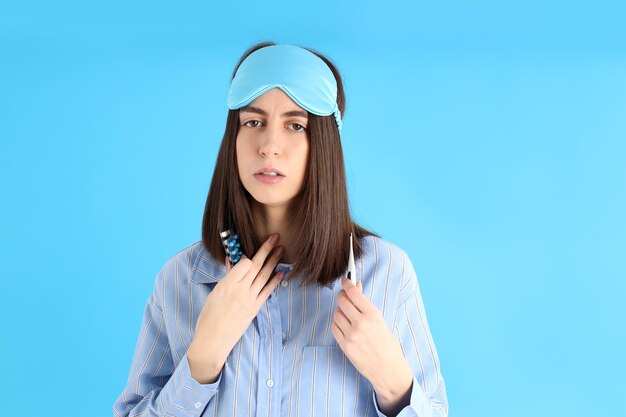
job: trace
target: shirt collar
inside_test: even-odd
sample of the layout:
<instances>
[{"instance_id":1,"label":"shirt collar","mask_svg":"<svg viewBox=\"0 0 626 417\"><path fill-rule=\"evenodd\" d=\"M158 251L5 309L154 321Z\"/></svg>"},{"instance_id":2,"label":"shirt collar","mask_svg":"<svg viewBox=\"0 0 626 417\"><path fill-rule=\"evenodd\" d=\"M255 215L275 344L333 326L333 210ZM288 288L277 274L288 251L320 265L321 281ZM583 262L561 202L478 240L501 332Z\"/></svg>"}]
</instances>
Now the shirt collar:
<instances>
[{"instance_id":1,"label":"shirt collar","mask_svg":"<svg viewBox=\"0 0 626 417\"><path fill-rule=\"evenodd\" d=\"M198 254L192 268L193 270L189 281L199 284L216 283L226 275L226 266L217 262L208 254L201 241L198 244ZM292 268L290 264L279 263L276 268L277 271L288 271ZM339 280L335 279L324 287L334 290Z\"/></svg>"}]
</instances>

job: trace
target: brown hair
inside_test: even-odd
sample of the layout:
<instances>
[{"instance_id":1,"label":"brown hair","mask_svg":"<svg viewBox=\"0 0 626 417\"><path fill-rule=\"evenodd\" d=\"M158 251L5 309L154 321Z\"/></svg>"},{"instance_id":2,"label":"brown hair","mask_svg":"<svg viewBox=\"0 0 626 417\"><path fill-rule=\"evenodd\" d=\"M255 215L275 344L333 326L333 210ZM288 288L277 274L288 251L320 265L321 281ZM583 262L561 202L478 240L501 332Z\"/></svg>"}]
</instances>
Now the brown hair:
<instances>
[{"instance_id":1,"label":"brown hair","mask_svg":"<svg viewBox=\"0 0 626 417\"><path fill-rule=\"evenodd\" d=\"M288 277L293 278L301 274L303 285L309 286L314 283L325 285L346 273L349 255L349 234L353 232L355 260L362 256L363 251L361 239L368 235L377 235L355 223L351 217L349 209L343 156L339 132L333 115L321 117L308 112L308 139L310 143L310 152L302 190L294 199L289 208L291 229L297 228L291 248L298 257ZM227 121L205 207L202 224L202 241L209 254L217 260L224 260L225 254L218 232L230 228L237 232L244 254L251 258L263 243L255 232L252 209L252 197L244 187L239 178L236 155L236 142L239 126L239 110L228 110ZM341 76L333 63L319 52L306 48L326 62L337 81L337 102L341 115L345 114L345 97ZM248 55L258 49L276 44L272 42L263 42L253 46L244 53L237 64L231 78L235 76L238 68Z\"/></svg>"}]
</instances>

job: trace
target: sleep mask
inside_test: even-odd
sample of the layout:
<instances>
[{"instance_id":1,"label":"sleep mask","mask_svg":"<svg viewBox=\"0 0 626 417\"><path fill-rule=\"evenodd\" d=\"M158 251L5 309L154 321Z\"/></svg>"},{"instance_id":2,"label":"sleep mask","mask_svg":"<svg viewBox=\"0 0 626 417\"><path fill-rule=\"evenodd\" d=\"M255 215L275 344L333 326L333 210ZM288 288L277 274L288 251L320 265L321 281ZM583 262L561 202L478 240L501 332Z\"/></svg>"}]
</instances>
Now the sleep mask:
<instances>
[{"instance_id":1,"label":"sleep mask","mask_svg":"<svg viewBox=\"0 0 626 417\"><path fill-rule=\"evenodd\" d=\"M337 84L331 69L321 58L304 48L298 46L281 44L264 47L253 52L241 63L231 83L227 99L227 108L232 109L238 109L247 105L259 96L272 89L277 87L284 91L295 103L312 114L325 116L333 114L339 130L342 126L341 113L337 105Z\"/></svg>"}]
</instances>

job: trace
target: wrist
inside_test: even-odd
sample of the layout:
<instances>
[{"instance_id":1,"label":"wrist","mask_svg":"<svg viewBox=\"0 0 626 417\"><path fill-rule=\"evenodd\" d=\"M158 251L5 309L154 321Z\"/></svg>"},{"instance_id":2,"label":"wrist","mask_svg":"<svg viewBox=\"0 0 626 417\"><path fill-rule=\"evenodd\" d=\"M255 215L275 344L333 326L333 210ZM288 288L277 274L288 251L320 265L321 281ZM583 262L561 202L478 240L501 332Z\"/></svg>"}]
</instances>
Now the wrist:
<instances>
[{"instance_id":1,"label":"wrist","mask_svg":"<svg viewBox=\"0 0 626 417\"><path fill-rule=\"evenodd\" d=\"M228 354L227 352L224 356L219 350L217 346L213 346L197 340L199 338L194 338L191 342L187 351L187 355L188 357L192 356L195 361L199 362L208 363L212 363L216 365L224 363Z\"/></svg>"},{"instance_id":2,"label":"wrist","mask_svg":"<svg viewBox=\"0 0 626 417\"><path fill-rule=\"evenodd\" d=\"M385 379L372 384L377 397L380 401L389 404L394 403L409 394L412 386L413 378L413 374L409 364L407 362L402 369L388 375Z\"/></svg>"},{"instance_id":3,"label":"wrist","mask_svg":"<svg viewBox=\"0 0 626 417\"><path fill-rule=\"evenodd\" d=\"M186 354L191 375L196 381L202 384L207 384L216 382L224 365L224 361L217 360L215 355L211 355L205 350L200 349L192 343L189 348Z\"/></svg>"},{"instance_id":4,"label":"wrist","mask_svg":"<svg viewBox=\"0 0 626 417\"><path fill-rule=\"evenodd\" d=\"M409 385L405 392L394 398L392 397L386 398L381 395L376 391L375 392L376 400L378 408L383 414L390 417L394 417L398 415L404 408L410 405L411 399L411 394L413 386L413 381L412 379Z\"/></svg>"}]
</instances>

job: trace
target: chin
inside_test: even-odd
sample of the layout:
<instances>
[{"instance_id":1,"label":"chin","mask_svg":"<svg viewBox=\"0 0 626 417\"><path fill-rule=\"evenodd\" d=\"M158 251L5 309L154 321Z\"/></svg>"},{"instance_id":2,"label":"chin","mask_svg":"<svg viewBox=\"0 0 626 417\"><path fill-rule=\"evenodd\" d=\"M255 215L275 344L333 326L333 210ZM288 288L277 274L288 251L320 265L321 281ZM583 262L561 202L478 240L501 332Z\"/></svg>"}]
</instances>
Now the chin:
<instances>
[{"instance_id":1,"label":"chin","mask_svg":"<svg viewBox=\"0 0 626 417\"><path fill-rule=\"evenodd\" d=\"M294 196L276 195L273 193L267 193L255 192L250 194L255 201L260 204L270 207L281 207L286 205L290 203Z\"/></svg>"},{"instance_id":2,"label":"chin","mask_svg":"<svg viewBox=\"0 0 626 417\"><path fill-rule=\"evenodd\" d=\"M262 204L265 206L270 207L281 207L287 205L290 201L292 199L288 199L266 198L256 198L254 195L253 197L257 203Z\"/></svg>"},{"instance_id":3,"label":"chin","mask_svg":"<svg viewBox=\"0 0 626 417\"><path fill-rule=\"evenodd\" d=\"M256 203L271 207L280 207L288 205L297 195L297 191L291 187L287 186L290 184L279 184L283 187L267 186L260 184L242 182L244 187ZM292 188L290 189L284 189L286 188Z\"/></svg>"}]
</instances>

